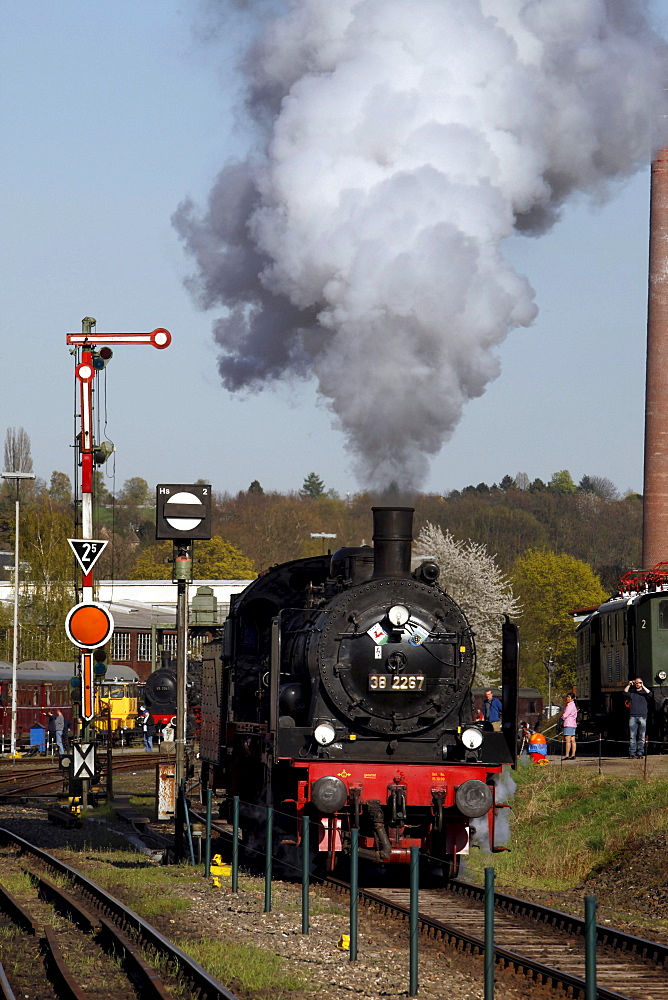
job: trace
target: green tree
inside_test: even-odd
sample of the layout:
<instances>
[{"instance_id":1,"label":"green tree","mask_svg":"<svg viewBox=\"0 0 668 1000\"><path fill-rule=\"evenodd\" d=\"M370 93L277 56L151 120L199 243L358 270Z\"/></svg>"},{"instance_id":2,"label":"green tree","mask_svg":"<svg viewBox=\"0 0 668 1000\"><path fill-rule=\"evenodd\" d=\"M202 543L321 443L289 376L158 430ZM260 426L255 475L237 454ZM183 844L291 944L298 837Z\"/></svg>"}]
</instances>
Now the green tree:
<instances>
[{"instance_id":1,"label":"green tree","mask_svg":"<svg viewBox=\"0 0 668 1000\"><path fill-rule=\"evenodd\" d=\"M45 494L34 503L22 508L20 531L20 557L28 565L21 575L21 614L20 659L69 660L73 655L73 648L65 635L64 624L67 613L74 604L74 572L72 552L66 539L74 534L71 514Z\"/></svg>"},{"instance_id":2,"label":"green tree","mask_svg":"<svg viewBox=\"0 0 668 1000\"><path fill-rule=\"evenodd\" d=\"M149 501L149 487L147 481L140 477L133 477L125 481L125 482L118 496L119 502L126 504L133 504L139 506L147 505Z\"/></svg>"},{"instance_id":3,"label":"green tree","mask_svg":"<svg viewBox=\"0 0 668 1000\"><path fill-rule=\"evenodd\" d=\"M48 491L49 497L53 502L66 505L72 503L72 484L69 476L63 472L53 471L51 475L50 485Z\"/></svg>"},{"instance_id":4,"label":"green tree","mask_svg":"<svg viewBox=\"0 0 668 1000\"><path fill-rule=\"evenodd\" d=\"M568 688L575 679L576 638L574 620L568 612L576 608L597 606L607 598L599 577L588 564L570 555L529 549L516 563L513 575L514 589L524 608L520 624L521 648L521 680L524 685L546 689L546 674L544 663L551 650L557 665L552 685Z\"/></svg>"},{"instance_id":5,"label":"green tree","mask_svg":"<svg viewBox=\"0 0 668 1000\"><path fill-rule=\"evenodd\" d=\"M517 488L515 479L511 475L506 474L501 480L499 484L499 488L505 491Z\"/></svg>"},{"instance_id":6,"label":"green tree","mask_svg":"<svg viewBox=\"0 0 668 1000\"><path fill-rule=\"evenodd\" d=\"M316 500L326 496L326 490L323 482L315 472L311 472L306 477L303 482L300 492L300 496L304 499Z\"/></svg>"},{"instance_id":7,"label":"green tree","mask_svg":"<svg viewBox=\"0 0 668 1000\"><path fill-rule=\"evenodd\" d=\"M562 470L553 474L548 485L548 489L552 492L561 495L571 494L577 491L569 470Z\"/></svg>"},{"instance_id":8,"label":"green tree","mask_svg":"<svg viewBox=\"0 0 668 1000\"><path fill-rule=\"evenodd\" d=\"M260 495L264 495L264 490L259 481L257 480L253 480L250 485L247 492L250 494Z\"/></svg>"},{"instance_id":9,"label":"green tree","mask_svg":"<svg viewBox=\"0 0 668 1000\"><path fill-rule=\"evenodd\" d=\"M195 541L194 548L193 574L195 579L254 579L257 574L251 561L238 549L220 536L214 536L209 540ZM171 579L172 567L168 561L172 556L173 546L171 540L143 550L137 558L131 573L131 579Z\"/></svg>"}]
</instances>

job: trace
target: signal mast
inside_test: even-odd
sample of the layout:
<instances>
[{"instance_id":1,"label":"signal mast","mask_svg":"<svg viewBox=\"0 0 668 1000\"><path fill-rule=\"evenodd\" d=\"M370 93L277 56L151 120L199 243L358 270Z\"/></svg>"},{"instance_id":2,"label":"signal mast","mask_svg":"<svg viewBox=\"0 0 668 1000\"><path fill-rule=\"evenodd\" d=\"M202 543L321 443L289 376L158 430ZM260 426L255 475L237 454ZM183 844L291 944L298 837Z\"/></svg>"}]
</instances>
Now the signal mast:
<instances>
[{"instance_id":1,"label":"signal mast","mask_svg":"<svg viewBox=\"0 0 668 1000\"><path fill-rule=\"evenodd\" d=\"M81 520L81 538L69 540L82 571L82 601L69 612L66 622L66 631L70 639L81 651L81 716L85 724L90 723L94 715L94 658L96 649L102 649L113 633L113 619L108 609L94 601L93 568L107 543L93 538L93 485L95 465L106 461L114 447L105 442L95 446L93 423L93 397L96 376L106 365L113 355L112 347L116 345L145 344L160 349L166 349L171 343L171 333L162 327L147 333L99 333L95 331L96 319L84 316L81 333L68 333L65 339L75 357L75 377L79 385L80 430L76 439L76 463L80 470Z\"/></svg>"}]
</instances>

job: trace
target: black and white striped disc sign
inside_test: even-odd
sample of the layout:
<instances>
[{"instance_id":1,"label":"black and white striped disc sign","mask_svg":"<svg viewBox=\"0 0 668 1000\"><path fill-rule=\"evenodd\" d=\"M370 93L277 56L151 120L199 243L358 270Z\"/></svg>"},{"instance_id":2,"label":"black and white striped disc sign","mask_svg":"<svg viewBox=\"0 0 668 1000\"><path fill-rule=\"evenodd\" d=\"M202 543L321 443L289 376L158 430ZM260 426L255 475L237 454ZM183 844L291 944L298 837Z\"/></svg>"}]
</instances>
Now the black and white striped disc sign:
<instances>
[{"instance_id":1,"label":"black and white striped disc sign","mask_svg":"<svg viewBox=\"0 0 668 1000\"><path fill-rule=\"evenodd\" d=\"M209 539L211 535L211 485L193 484L159 484L156 489L156 539Z\"/></svg>"}]
</instances>

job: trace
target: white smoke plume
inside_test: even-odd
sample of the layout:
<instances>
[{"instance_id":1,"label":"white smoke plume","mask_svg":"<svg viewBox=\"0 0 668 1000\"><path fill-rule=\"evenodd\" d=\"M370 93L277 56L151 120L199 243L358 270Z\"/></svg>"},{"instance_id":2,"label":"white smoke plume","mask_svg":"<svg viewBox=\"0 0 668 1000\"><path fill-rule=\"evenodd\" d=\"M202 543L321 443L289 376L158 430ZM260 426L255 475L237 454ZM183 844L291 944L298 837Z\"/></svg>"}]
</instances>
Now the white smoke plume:
<instances>
[{"instance_id":1,"label":"white smoke plume","mask_svg":"<svg viewBox=\"0 0 668 1000\"><path fill-rule=\"evenodd\" d=\"M214 326L222 382L228 390L260 389L275 380L297 377L314 378L355 456L359 480L366 486L419 487L434 456L453 433L466 402L481 395L500 370L495 350L513 327L531 325L536 313L531 285L503 257L503 241L517 231L537 236L555 222L566 199L581 192L600 202L615 184L647 163L662 139L666 45L653 30L644 0L294 0L257 2L217 0L221 21L244 12L257 20L255 37L241 65L245 80L244 114L257 124L258 146L245 160L224 165L203 212L188 201L180 205L173 222L198 267L189 285L203 307L222 310Z\"/></svg>"}]
</instances>

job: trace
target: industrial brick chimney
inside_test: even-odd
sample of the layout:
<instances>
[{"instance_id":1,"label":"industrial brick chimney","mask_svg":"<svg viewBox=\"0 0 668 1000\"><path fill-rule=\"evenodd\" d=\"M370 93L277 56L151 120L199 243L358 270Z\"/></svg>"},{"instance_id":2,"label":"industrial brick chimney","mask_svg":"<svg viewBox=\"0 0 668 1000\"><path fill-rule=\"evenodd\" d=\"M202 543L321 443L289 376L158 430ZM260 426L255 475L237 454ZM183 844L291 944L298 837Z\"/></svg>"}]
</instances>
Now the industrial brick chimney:
<instances>
[{"instance_id":1,"label":"industrial brick chimney","mask_svg":"<svg viewBox=\"0 0 668 1000\"><path fill-rule=\"evenodd\" d=\"M646 570L659 562L668 560L668 149L661 149L652 164L651 179L648 320L646 386L644 473L643 535L643 566Z\"/></svg>"}]
</instances>

